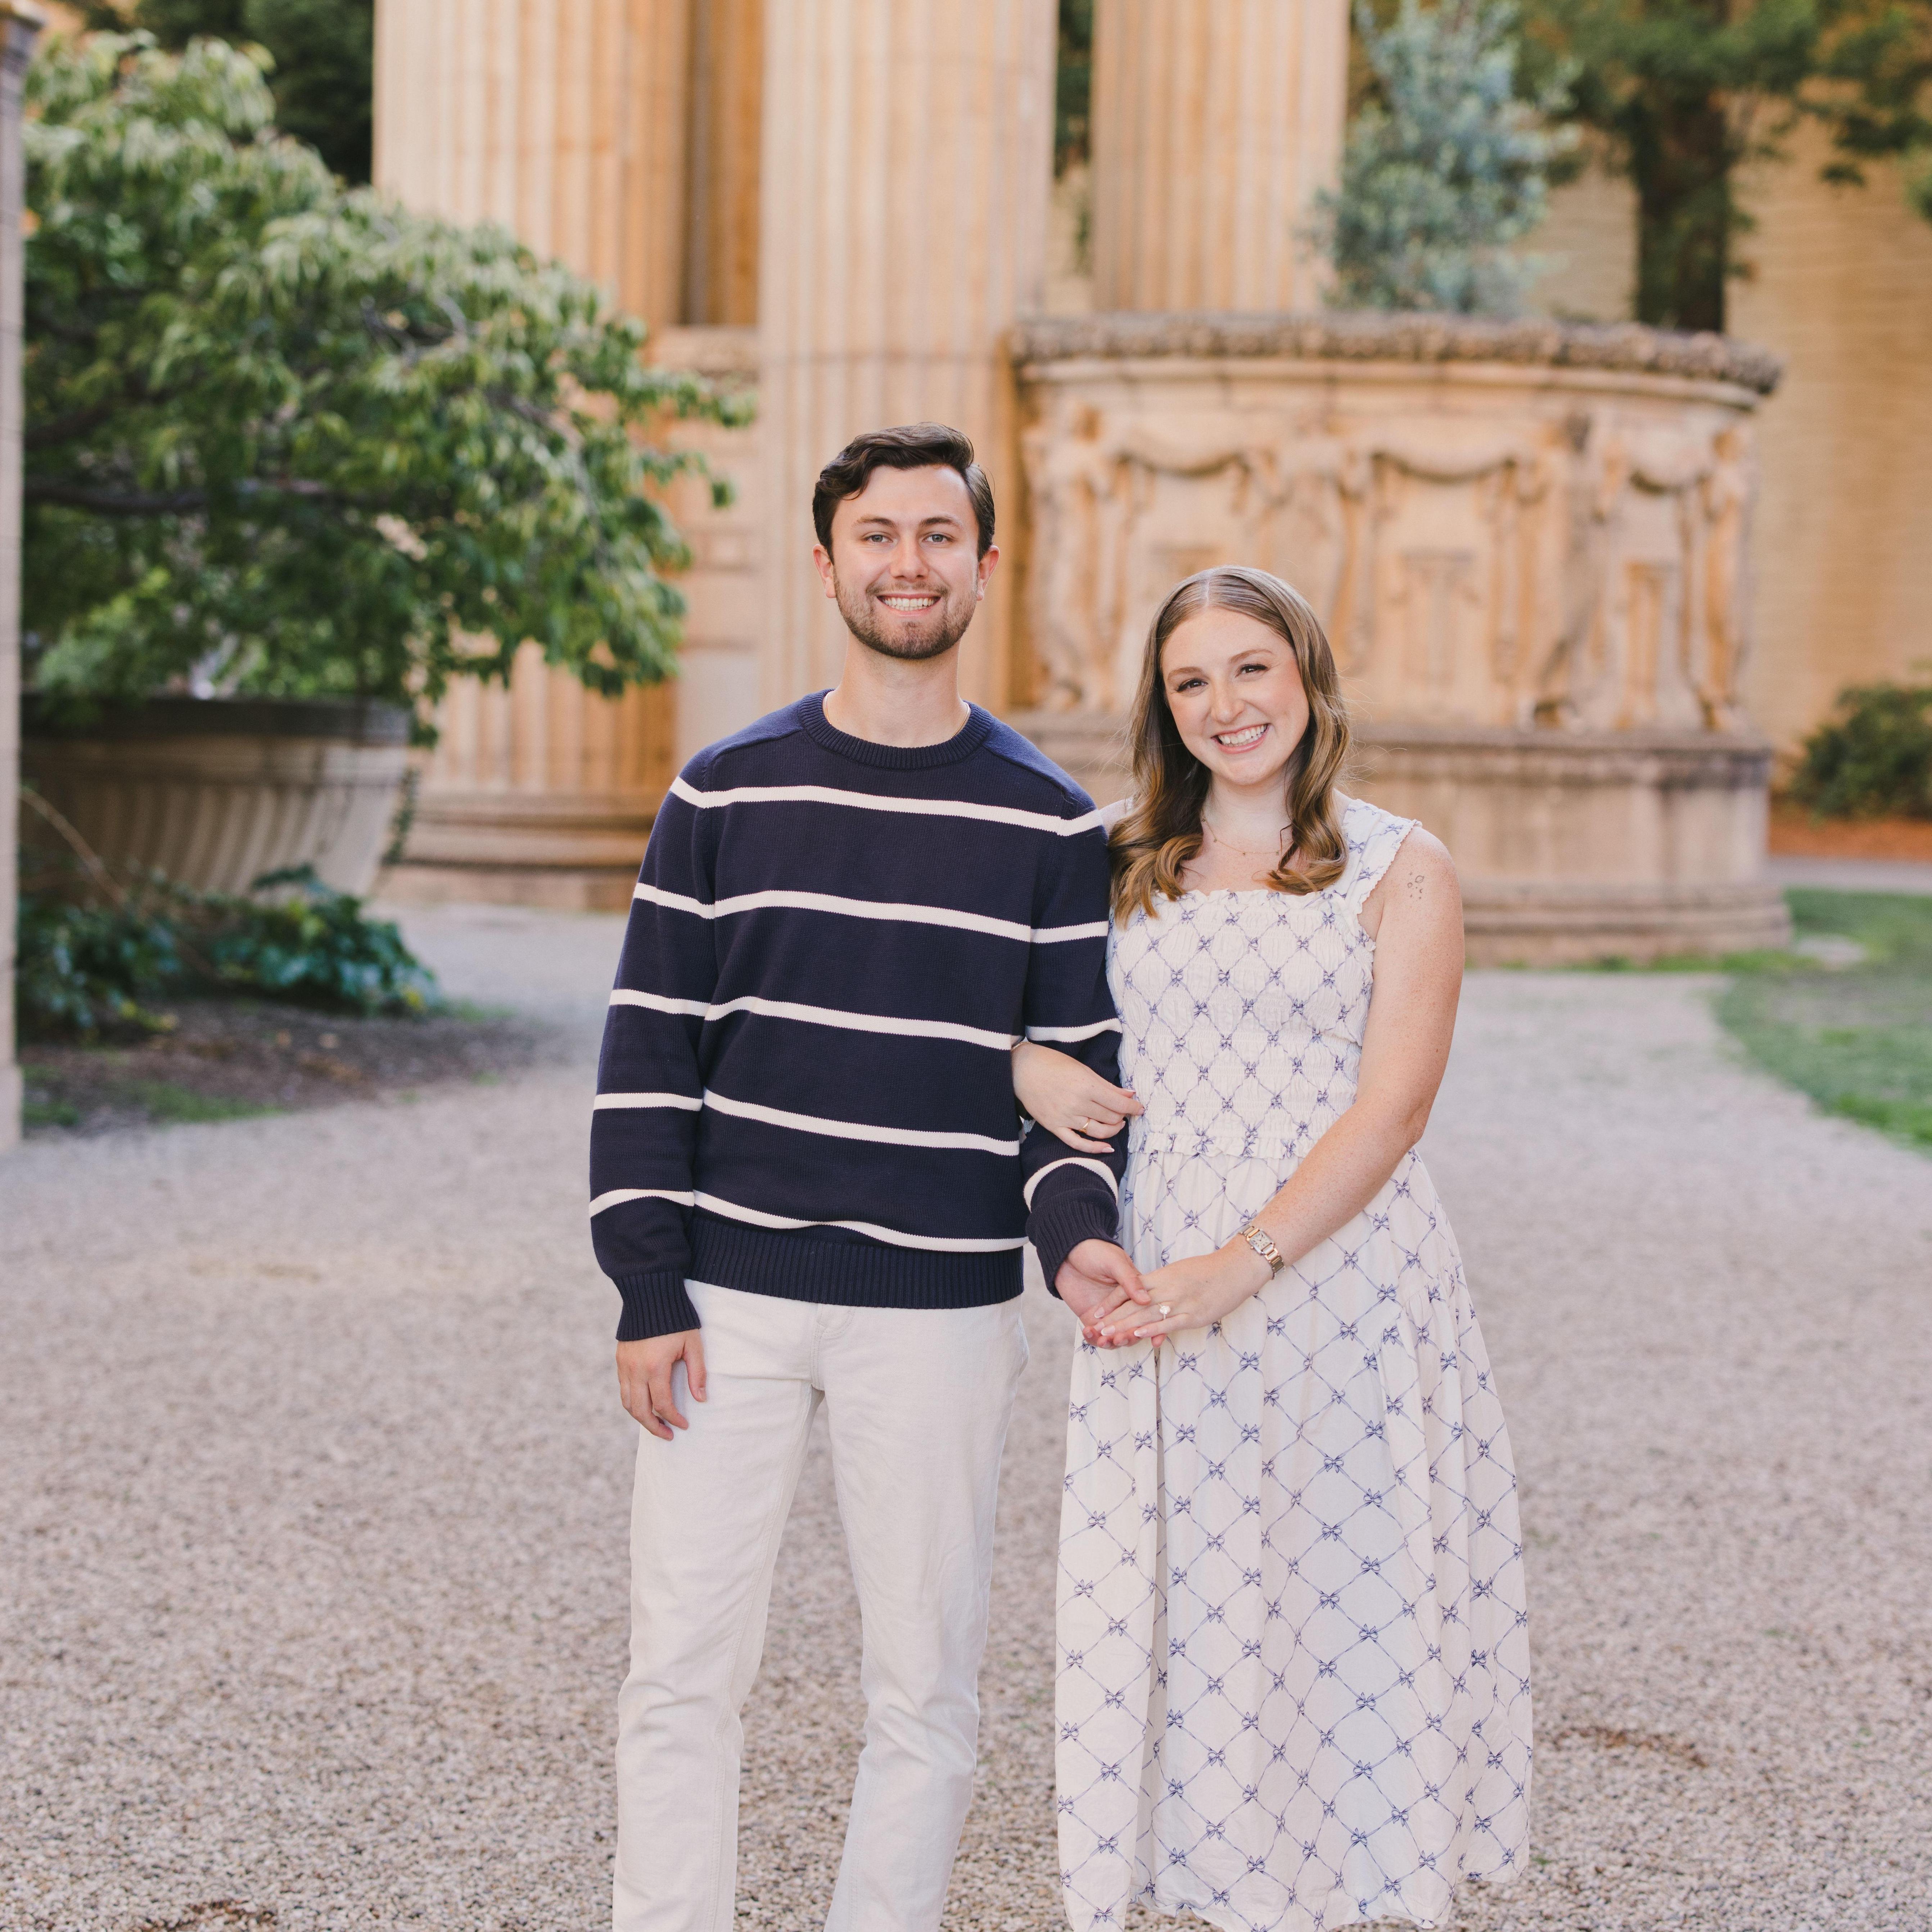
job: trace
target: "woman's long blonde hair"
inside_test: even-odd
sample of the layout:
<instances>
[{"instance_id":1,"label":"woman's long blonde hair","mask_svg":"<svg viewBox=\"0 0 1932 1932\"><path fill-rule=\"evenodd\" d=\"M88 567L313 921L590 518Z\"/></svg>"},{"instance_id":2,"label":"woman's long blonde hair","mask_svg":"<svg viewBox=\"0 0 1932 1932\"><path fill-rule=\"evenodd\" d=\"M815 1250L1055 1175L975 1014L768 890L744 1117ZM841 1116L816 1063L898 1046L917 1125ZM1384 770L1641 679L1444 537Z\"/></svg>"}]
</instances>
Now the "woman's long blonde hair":
<instances>
[{"instance_id":1,"label":"woman's long blonde hair","mask_svg":"<svg viewBox=\"0 0 1932 1932\"><path fill-rule=\"evenodd\" d=\"M1269 888L1298 896L1321 891L1342 874L1348 855L1334 789L1350 745L1349 727L1330 647L1314 611L1294 590L1270 573L1250 567L1224 565L1184 579L1168 594L1150 627L1130 730L1133 758L1134 804L1113 829L1110 844L1113 916L1122 922L1135 910L1151 914L1155 897L1180 898L1184 869L1202 847L1203 811L1212 775L1184 744L1168 701L1162 670L1163 648L1180 624L1210 607L1228 609L1261 623L1284 640L1293 652L1310 709L1310 721L1284 773L1285 800L1293 836L1290 851L1267 877Z\"/></svg>"}]
</instances>

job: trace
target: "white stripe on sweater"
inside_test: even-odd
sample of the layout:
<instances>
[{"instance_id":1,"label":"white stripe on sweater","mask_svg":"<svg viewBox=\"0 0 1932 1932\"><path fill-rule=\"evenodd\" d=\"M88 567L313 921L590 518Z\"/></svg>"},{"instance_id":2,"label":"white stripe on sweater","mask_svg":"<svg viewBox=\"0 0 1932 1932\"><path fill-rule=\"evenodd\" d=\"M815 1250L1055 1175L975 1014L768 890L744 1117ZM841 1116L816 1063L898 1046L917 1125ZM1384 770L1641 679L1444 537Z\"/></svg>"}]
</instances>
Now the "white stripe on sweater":
<instances>
[{"instance_id":1,"label":"white stripe on sweater","mask_svg":"<svg viewBox=\"0 0 1932 1932\"><path fill-rule=\"evenodd\" d=\"M1034 929L1013 922L939 906L902 902L875 902L814 892L774 890L743 895L710 904L640 882L634 890L634 898L710 920L763 909L782 908L816 910L869 920L944 926L1039 945L1105 938L1108 927L1105 920L1070 926Z\"/></svg>"},{"instance_id":2,"label":"white stripe on sweater","mask_svg":"<svg viewBox=\"0 0 1932 1932\"><path fill-rule=\"evenodd\" d=\"M670 790L675 795L700 810L740 803L815 802L878 812L971 819L1071 836L1103 828L1101 813L1096 809L1072 820L1011 808L964 801L873 794L818 785L744 786L709 792L697 790L680 776L673 780Z\"/></svg>"},{"instance_id":3,"label":"white stripe on sweater","mask_svg":"<svg viewBox=\"0 0 1932 1932\"><path fill-rule=\"evenodd\" d=\"M1118 1018L1109 1018L1078 1026L1064 1027L1028 1027L1026 1031L1026 1038L1031 1042L1078 1042L1107 1032L1121 1032L1121 1024Z\"/></svg>"},{"instance_id":4,"label":"white stripe on sweater","mask_svg":"<svg viewBox=\"0 0 1932 1932\"><path fill-rule=\"evenodd\" d=\"M681 1206L694 1206L696 1198L692 1192L649 1189L620 1189L608 1191L592 1199L588 1213L592 1216L610 1208L633 1201L647 1198L668 1200Z\"/></svg>"},{"instance_id":5,"label":"white stripe on sweater","mask_svg":"<svg viewBox=\"0 0 1932 1932\"><path fill-rule=\"evenodd\" d=\"M1031 1209L1034 1192L1044 1178L1060 1167L1079 1166L1090 1169L1106 1181L1118 1200L1120 1186L1111 1170L1098 1159L1081 1156L1070 1156L1051 1162L1030 1176L1023 1189L1023 1198L1028 1210Z\"/></svg>"},{"instance_id":6,"label":"white stripe on sweater","mask_svg":"<svg viewBox=\"0 0 1932 1932\"><path fill-rule=\"evenodd\" d=\"M592 1110L666 1108L699 1111L702 1103L698 1097L670 1092L616 1092L597 1094Z\"/></svg>"},{"instance_id":7,"label":"white stripe on sweater","mask_svg":"<svg viewBox=\"0 0 1932 1932\"><path fill-rule=\"evenodd\" d=\"M764 1213L700 1192L695 1196L695 1206L720 1216L770 1228L790 1230L821 1226L847 1229L895 1246L942 1252L971 1253L1006 1252L1023 1246L1024 1237L994 1239L956 1238L920 1236L868 1222L842 1220L800 1220Z\"/></svg>"},{"instance_id":8,"label":"white stripe on sweater","mask_svg":"<svg viewBox=\"0 0 1932 1932\"><path fill-rule=\"evenodd\" d=\"M1009 1157L1018 1155L1019 1139L1002 1140L967 1132L904 1130L837 1120L788 1112L724 1096L707 1088L704 1096L704 1105L725 1114L743 1118L794 1130L841 1138L893 1145L952 1150L982 1151Z\"/></svg>"},{"instance_id":9,"label":"white stripe on sweater","mask_svg":"<svg viewBox=\"0 0 1932 1932\"><path fill-rule=\"evenodd\" d=\"M911 1018L842 1010L748 995L719 1004L680 1000L620 988L610 995L610 1004L641 1006L674 1016L692 1015L712 1022L738 1012L868 1033L952 1040L1006 1052L1018 1042L1016 1036L952 1022ZM1053 1037L1082 1037L1084 1033L1070 1032Z\"/></svg>"}]
</instances>

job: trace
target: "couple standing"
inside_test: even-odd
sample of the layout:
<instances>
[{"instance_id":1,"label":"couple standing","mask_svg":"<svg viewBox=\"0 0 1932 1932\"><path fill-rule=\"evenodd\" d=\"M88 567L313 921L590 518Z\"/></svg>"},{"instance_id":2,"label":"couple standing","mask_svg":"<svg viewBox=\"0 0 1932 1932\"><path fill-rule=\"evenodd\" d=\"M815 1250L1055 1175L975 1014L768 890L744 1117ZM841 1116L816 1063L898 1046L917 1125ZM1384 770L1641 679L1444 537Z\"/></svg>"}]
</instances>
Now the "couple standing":
<instances>
[{"instance_id":1,"label":"couple standing","mask_svg":"<svg viewBox=\"0 0 1932 1932\"><path fill-rule=\"evenodd\" d=\"M1083 1330L1074 1372L1061 1543L1057 1768L1063 1897L1074 1926L1117 1926L1133 1900L1245 1932L1313 1932L1378 1917L1438 1924L1460 1879L1507 1875L1523 1856L1529 1753L1527 1655L1514 1492L1502 1417L1448 1225L1414 1150L1446 1063L1462 968L1460 907L1448 855L1412 824L1335 792L1348 732L1327 640L1299 597L1259 571L1207 571L1170 594L1150 634L1135 718L1136 798L1106 815L1023 739L957 694L956 652L997 562L992 492L964 436L930 424L860 436L821 472L813 500L819 573L852 634L841 680L700 754L674 783L651 835L610 1003L592 1130L591 1216L598 1260L620 1292L620 1388L643 1430L633 1504L632 1665L619 1704L617 1932L725 1932L733 1922L741 1708L758 1668L776 1549L821 1401L862 1618L866 1726L830 1932L935 1932L972 1784L999 1460L1026 1348L1017 1304L1025 1241Z\"/></svg>"}]
</instances>

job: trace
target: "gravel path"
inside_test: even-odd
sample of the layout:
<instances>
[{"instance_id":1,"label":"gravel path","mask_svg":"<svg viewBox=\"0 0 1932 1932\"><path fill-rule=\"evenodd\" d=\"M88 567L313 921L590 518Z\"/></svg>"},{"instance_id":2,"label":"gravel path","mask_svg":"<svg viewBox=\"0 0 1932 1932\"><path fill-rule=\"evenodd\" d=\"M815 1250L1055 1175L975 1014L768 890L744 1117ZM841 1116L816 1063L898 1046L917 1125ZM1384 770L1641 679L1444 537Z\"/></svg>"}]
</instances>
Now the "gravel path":
<instances>
[{"instance_id":1,"label":"gravel path","mask_svg":"<svg viewBox=\"0 0 1932 1932\"><path fill-rule=\"evenodd\" d=\"M34 1146L0 1166L0 1438L8 1478L0 1509L0 1926L130 1932L141 1926L579 1932L605 1912L611 1712L623 1657L623 1522L634 1433L615 1406L607 1351L614 1304L590 1266L580 1202L589 1061L616 938L612 920L444 910L411 923L454 991L539 1012L573 1058L503 1084L301 1116ZM1509 1411L1525 1484L1539 1727L1534 1868L1510 1892L1471 1904L1468 1927L1794 1932L1932 1927L1932 1162L1833 1120L1736 1062L1708 1017L1709 982L1678 976L1477 976L1426 1154L1458 1225ZM1036 1352L1009 1450L978 1797L946 1922L959 1932L1052 1928L1050 1593L1067 1333L1057 1307L1030 1297ZM766 1664L749 1714L740 1923L808 1932L828 1894L859 1734L855 1617L822 1458L809 1474L786 1540Z\"/></svg>"}]
</instances>

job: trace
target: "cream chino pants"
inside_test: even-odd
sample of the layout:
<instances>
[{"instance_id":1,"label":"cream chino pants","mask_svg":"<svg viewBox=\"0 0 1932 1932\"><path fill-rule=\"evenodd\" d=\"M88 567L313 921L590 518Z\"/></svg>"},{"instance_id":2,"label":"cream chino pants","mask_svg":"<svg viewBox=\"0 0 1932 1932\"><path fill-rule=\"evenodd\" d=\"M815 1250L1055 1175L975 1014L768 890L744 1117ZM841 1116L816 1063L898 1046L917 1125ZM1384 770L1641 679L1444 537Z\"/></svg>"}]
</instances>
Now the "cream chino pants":
<instances>
[{"instance_id":1,"label":"cream chino pants","mask_svg":"<svg viewBox=\"0 0 1932 1932\"><path fill-rule=\"evenodd\" d=\"M693 1282L705 1348L709 1400L691 1403L679 1372L680 1406L691 1425L668 1443L641 1432L633 1496L631 1664L619 1704L615 1932L731 1932L743 1708L760 1658L776 1555L820 1402L826 1407L836 1492L862 1613L865 1738L826 1932L936 1932L973 1782L999 1462L1016 1387L1028 1356L1018 1301L958 1311L824 1306Z\"/></svg>"}]
</instances>

